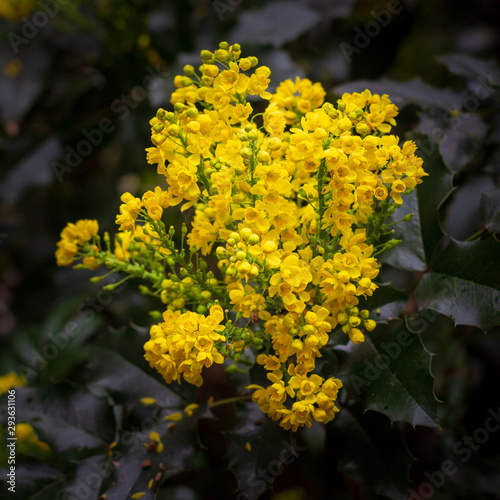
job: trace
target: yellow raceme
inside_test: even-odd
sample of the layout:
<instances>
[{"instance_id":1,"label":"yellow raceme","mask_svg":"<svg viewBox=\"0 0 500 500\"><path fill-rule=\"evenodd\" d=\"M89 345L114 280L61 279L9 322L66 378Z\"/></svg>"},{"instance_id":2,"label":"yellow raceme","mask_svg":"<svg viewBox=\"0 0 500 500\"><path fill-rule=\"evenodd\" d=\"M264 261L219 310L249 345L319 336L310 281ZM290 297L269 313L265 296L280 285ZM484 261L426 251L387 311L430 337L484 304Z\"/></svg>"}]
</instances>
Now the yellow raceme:
<instances>
[{"instance_id":1,"label":"yellow raceme","mask_svg":"<svg viewBox=\"0 0 500 500\"><path fill-rule=\"evenodd\" d=\"M329 333L338 327L357 344L376 326L361 302L377 291L378 253L399 242L380 241L385 219L426 176L412 140L401 144L399 138L390 134L399 110L387 97L365 92L342 95L335 104L324 101L326 94L321 84L298 78L281 83L274 94L267 92L271 71L254 57L240 58L241 47L223 42L215 52L202 51L200 67L186 66L183 75L175 76L171 112L161 108L150 122L153 147L147 148L147 160L163 179L155 189L140 196L125 192L116 220L120 231L113 250L99 247L96 221L79 221L64 228L56 255L59 265L69 265L79 256L95 259L83 265L100 264L152 282L146 292L158 296L166 307L162 322L151 327L151 337L145 346L147 360L169 383L183 379L197 386L203 383L202 370L227 359L245 360L245 349L257 349L257 361L267 372L268 386L249 386L260 409L287 429L332 420L338 410L334 403L342 383L334 377L326 379L314 373L316 361L329 341ZM176 206L194 213L189 227L182 227L179 249L179 231L165 225L164 210ZM255 115L256 97L268 101L264 113ZM213 255L218 261L217 269L209 272L206 258Z\"/></svg>"}]
</instances>

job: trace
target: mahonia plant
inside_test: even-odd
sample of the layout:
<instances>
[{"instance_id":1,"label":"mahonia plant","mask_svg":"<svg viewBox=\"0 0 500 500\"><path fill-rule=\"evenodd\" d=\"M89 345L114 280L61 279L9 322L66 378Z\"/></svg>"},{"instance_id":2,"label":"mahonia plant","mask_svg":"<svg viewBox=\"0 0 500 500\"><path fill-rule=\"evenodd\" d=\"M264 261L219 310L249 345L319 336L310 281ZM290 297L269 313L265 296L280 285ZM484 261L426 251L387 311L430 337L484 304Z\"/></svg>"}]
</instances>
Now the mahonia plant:
<instances>
[{"instance_id":1,"label":"mahonia plant","mask_svg":"<svg viewBox=\"0 0 500 500\"><path fill-rule=\"evenodd\" d=\"M398 109L386 96L373 95L368 91L342 95L335 105L324 101L326 93L320 84L298 78L281 83L274 94L268 92L270 69L259 65L256 57L241 57L240 45L222 42L214 53L203 49L198 72L190 64L174 79L173 112L160 109L150 122L153 146L147 149L147 159L164 178L162 184L138 197L125 192L116 221L120 232L112 240L107 233L99 237L97 220L81 220L63 229L56 254L58 265L66 266L81 258L78 268L96 269L100 265L150 282L140 290L160 298L166 309L161 322L151 327L150 338L144 346L146 361L161 373L167 383L184 380L199 387L203 382L203 368L231 360L251 365L254 358L267 372L268 385L248 385L261 410L287 430L333 420L338 409L335 403L342 382L334 377L326 379L315 373L316 361L329 341L329 333L338 326L357 345L376 325L361 303L378 288L374 281L380 270L376 255L400 242L390 238L386 220L426 174L411 140L400 146L399 138L390 134ZM162 219L164 210L175 206L195 212L189 228L183 224L180 236ZM269 102L262 113L253 113L259 99ZM211 270L210 255L219 261Z\"/></svg>"}]
</instances>

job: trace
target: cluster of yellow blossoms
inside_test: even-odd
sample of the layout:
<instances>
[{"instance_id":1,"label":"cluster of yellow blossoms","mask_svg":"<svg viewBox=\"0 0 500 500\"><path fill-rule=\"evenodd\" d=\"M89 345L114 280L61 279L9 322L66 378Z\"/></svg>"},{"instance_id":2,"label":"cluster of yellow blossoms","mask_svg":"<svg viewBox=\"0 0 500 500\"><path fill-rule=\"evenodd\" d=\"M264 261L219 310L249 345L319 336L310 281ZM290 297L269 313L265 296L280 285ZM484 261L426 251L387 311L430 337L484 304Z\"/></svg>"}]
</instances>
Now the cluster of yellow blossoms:
<instances>
[{"instance_id":1,"label":"cluster of yellow blossoms","mask_svg":"<svg viewBox=\"0 0 500 500\"><path fill-rule=\"evenodd\" d=\"M120 229L120 250L112 252L107 234L103 237L109 248L103 250L98 235L90 242L73 224L63 231L57 260L66 266L85 241L83 268L98 263L150 281L152 287L141 286L142 292L159 296L165 305L164 322L151 328L151 340L145 344L146 358L169 382L182 379L200 386L203 368L228 358L251 365L251 352L257 351L256 361L267 371L268 386L249 385L261 409L288 430L332 420L338 410L335 402L341 381L332 377L326 380L313 372L333 329L340 328L356 344L376 325L360 302L375 292L379 265L375 255L400 243L391 239L383 222L426 175L412 140L400 146L398 137L389 134L398 111L387 96L372 95L369 91L343 95L335 105L323 101L326 94L320 84L299 78L281 83L274 94L268 92L270 70L252 57L241 58L240 45L223 42L215 52L202 51L200 68L184 66L184 74L174 77L173 111L159 110L150 123L153 147L147 149L147 159L166 180L165 189L159 186L139 198L125 192L116 221ZM181 234L163 223L164 209L176 206L193 212L191 227L182 226ZM257 98L269 100L265 108Z\"/></svg>"}]
</instances>

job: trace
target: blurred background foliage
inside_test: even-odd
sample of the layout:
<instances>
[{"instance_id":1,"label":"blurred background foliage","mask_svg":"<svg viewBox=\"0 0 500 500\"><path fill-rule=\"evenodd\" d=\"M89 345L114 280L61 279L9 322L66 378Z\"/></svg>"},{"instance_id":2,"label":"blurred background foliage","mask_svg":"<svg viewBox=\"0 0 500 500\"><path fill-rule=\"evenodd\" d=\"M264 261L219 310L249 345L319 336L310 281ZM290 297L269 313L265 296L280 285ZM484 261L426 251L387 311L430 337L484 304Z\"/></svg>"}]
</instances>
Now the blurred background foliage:
<instances>
[{"instance_id":1,"label":"blurred background foliage","mask_svg":"<svg viewBox=\"0 0 500 500\"><path fill-rule=\"evenodd\" d=\"M494 233L500 230L500 130L499 95L500 10L496 1L406 0L291 0L269 1L231 0L79 0L5 0L0 3L0 307L1 374L16 370L27 376L30 388L19 391L18 418L35 418L37 435L18 450L18 498L96 498L106 490L108 499L128 498L128 488L166 499L232 499L238 486L251 498L294 499L406 499L416 492L438 499L500 499L499 433L489 433L484 443L457 457L458 444L484 425L489 412L499 409L500 343L498 293L488 294L489 305L464 320L443 294L440 307L429 298L429 288L420 287L417 304L413 290L426 271L436 263L436 248L452 239L455 245L446 256L467 275L478 275L479 293L500 288L500 264ZM431 369L439 405L440 428L416 425L365 409L370 394L346 393L339 417L325 428L316 426L297 434L296 455L267 478L245 489L243 478L266 468L282 446L281 437L257 421L251 404L206 409L207 398L232 397L247 383L243 375L214 371L197 394L190 388L167 389L144 362L142 347L151 319L147 312L160 306L127 286L115 294L102 294L100 285L88 284L90 274L55 267L54 246L66 221L96 217L104 230L113 230L121 192L141 193L157 184L157 173L145 160L145 148L151 146L149 121L159 106L167 107L174 77L186 63L198 63L200 50L216 48L220 40L242 43L243 54L254 55L271 68L273 85L298 75L322 83L331 101L342 93L366 89L388 94L401 109L397 134L418 139L423 157L438 175L427 178L426 198L419 201L422 218L426 206L433 248L420 236L421 254L408 247L388 256L381 277L396 289L381 315L380 336L392 335L390 329L416 331L432 356ZM155 397L171 409L194 400L203 404L193 418L183 420L177 436L162 434L169 461L166 473L156 459L151 468L162 472L152 491L146 488L152 472L140 464L149 456L117 438L123 461L91 487L81 487L92 470L110 467L110 444L124 431L148 441L142 424L152 413L138 402L142 396ZM47 348L62 331L77 331L49 362ZM342 348L324 360L350 375L355 365L343 365ZM439 472L448 458L459 467L439 485ZM473 255L460 253L471 236L485 250ZM173 211L169 216L173 224L181 224L183 216ZM436 269L447 276L446 262L438 259ZM279 442L266 453L262 441ZM246 441L260 451L247 456ZM378 388L391 394L392 385ZM39 443L50 445L51 456Z\"/></svg>"}]
</instances>

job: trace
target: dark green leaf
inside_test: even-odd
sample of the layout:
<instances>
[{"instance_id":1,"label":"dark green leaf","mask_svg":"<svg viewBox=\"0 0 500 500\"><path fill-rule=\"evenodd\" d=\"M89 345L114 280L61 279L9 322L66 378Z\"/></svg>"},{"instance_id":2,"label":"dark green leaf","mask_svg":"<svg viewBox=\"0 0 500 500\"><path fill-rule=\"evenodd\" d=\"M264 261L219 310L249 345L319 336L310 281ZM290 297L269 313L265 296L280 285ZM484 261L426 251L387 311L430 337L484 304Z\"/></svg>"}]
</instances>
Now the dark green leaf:
<instances>
[{"instance_id":1,"label":"dark green leaf","mask_svg":"<svg viewBox=\"0 0 500 500\"><path fill-rule=\"evenodd\" d=\"M430 369L431 354L427 352L418 336L406 331L402 322L398 321L386 327L379 326L367 336L365 342L353 347L342 378L350 394L360 399L366 408L383 413L393 421L407 422L413 425L422 425L430 427L438 427L437 402L433 393L433 379Z\"/></svg>"},{"instance_id":2,"label":"dark green leaf","mask_svg":"<svg viewBox=\"0 0 500 500\"><path fill-rule=\"evenodd\" d=\"M462 169L470 162L476 159L478 153L484 145L486 139L487 127L481 118L478 114L462 113L445 120L443 116L433 117L427 115L423 115L416 131L424 134L437 143L444 162L452 171L457 171Z\"/></svg>"},{"instance_id":3,"label":"dark green leaf","mask_svg":"<svg viewBox=\"0 0 500 500\"><path fill-rule=\"evenodd\" d=\"M373 412L362 413L362 409L352 405L348 408L343 408L337 415L334 421L327 425L329 444L337 457L339 469L345 474L354 480L365 495L372 493L396 500L407 500L408 476L411 459L402 441L397 427L393 427L390 422L385 416Z\"/></svg>"},{"instance_id":4,"label":"dark green leaf","mask_svg":"<svg viewBox=\"0 0 500 500\"><path fill-rule=\"evenodd\" d=\"M425 147L428 143L421 136L415 138L419 151L423 158L425 171L429 174L428 177L424 177L423 182L417 186L418 210L422 240L426 262L429 266L432 257L444 234L438 214L438 210L442 204L452 191L453 175L444 164L438 152L434 149L432 153L427 154Z\"/></svg>"},{"instance_id":5,"label":"dark green leaf","mask_svg":"<svg viewBox=\"0 0 500 500\"><path fill-rule=\"evenodd\" d=\"M199 450L196 431L199 418L212 416L204 405L196 409L190 417L186 416L169 428L162 418L146 419L141 423L139 431L126 431L121 433L117 445L113 448L112 455L113 473L107 477L102 491L106 496L106 500L122 500L132 494L143 492L147 494L141 498L148 500L155 499L155 492L163 480L169 477L194 466L196 455ZM150 435L153 431L159 434L160 440L164 447L162 451L158 451L158 445L152 442Z\"/></svg>"},{"instance_id":6,"label":"dark green leaf","mask_svg":"<svg viewBox=\"0 0 500 500\"><path fill-rule=\"evenodd\" d=\"M395 231L393 238L402 240L401 244L383 253L381 257L382 261L397 268L412 271L424 271L427 267L423 241L422 238L422 231L418 201L417 190L403 197L403 203L389 219L389 222L397 222L410 213L414 214L411 220L407 222L405 221L391 226ZM423 182L432 182L427 176Z\"/></svg>"},{"instance_id":7,"label":"dark green leaf","mask_svg":"<svg viewBox=\"0 0 500 500\"><path fill-rule=\"evenodd\" d=\"M395 222L400 220L409 213L415 213L409 222L402 222L393 226L395 232L393 238L402 239L402 243L389 251L383 253L381 259L385 262L397 268L412 271L423 271L427 269L434 253L444 234L438 215L438 209L451 192L453 175L443 163L438 151L434 147L431 154L427 149L428 143L422 136L416 136L416 142L424 161L423 167L428 174L413 192L403 198L403 204L388 221Z\"/></svg>"},{"instance_id":8,"label":"dark green leaf","mask_svg":"<svg viewBox=\"0 0 500 500\"><path fill-rule=\"evenodd\" d=\"M384 323L398 318L402 312L406 309L407 301L407 297L404 292L389 285L379 285L379 287L372 296L367 299L362 305L363 308L366 308L371 311L370 317L378 323Z\"/></svg>"},{"instance_id":9,"label":"dark green leaf","mask_svg":"<svg viewBox=\"0 0 500 500\"><path fill-rule=\"evenodd\" d=\"M21 67L16 77L9 77L3 70L0 74L0 84L2 88L0 95L0 116L3 123L11 121L21 120L31 108L37 98L40 96L44 89L44 81L50 66L50 62L49 51L41 44L35 42L19 47L17 58L21 60ZM0 64L3 69L17 57L13 51L10 43L4 42L0 54Z\"/></svg>"},{"instance_id":10,"label":"dark green leaf","mask_svg":"<svg viewBox=\"0 0 500 500\"><path fill-rule=\"evenodd\" d=\"M479 207L482 220L485 227L491 232L500 232L500 188L494 191L481 194L480 203L480 207Z\"/></svg>"},{"instance_id":11,"label":"dark green leaf","mask_svg":"<svg viewBox=\"0 0 500 500\"><path fill-rule=\"evenodd\" d=\"M321 20L321 16L316 11L301 3L283 0L267 4L260 8L245 11L239 17L237 26L231 33L229 38L244 43L267 45L268 44L278 48L295 39L309 30Z\"/></svg>"},{"instance_id":12,"label":"dark green leaf","mask_svg":"<svg viewBox=\"0 0 500 500\"><path fill-rule=\"evenodd\" d=\"M417 298L420 307L428 307L450 317L458 324L472 325L483 329L488 330L500 324L500 283L498 279L498 257L500 249L500 244L492 237L482 241L465 242L451 241L432 268L432 273L425 275L420 282L417 289Z\"/></svg>"},{"instance_id":13,"label":"dark green leaf","mask_svg":"<svg viewBox=\"0 0 500 500\"><path fill-rule=\"evenodd\" d=\"M58 493L64 495L68 495L68 498L84 498L87 500L98 500L99 494L103 481L111 472L110 456L104 454L100 454L89 458L77 461L75 470L64 484L62 489Z\"/></svg>"},{"instance_id":14,"label":"dark green leaf","mask_svg":"<svg viewBox=\"0 0 500 500\"><path fill-rule=\"evenodd\" d=\"M230 469L236 477L238 488L241 493L237 498L253 500L259 498L261 494L271 488L275 477L280 471L284 463L291 463L301 450L293 441L290 433L281 428L277 422L273 421L263 414L255 403L249 403L238 407L236 429L225 432L227 439L227 455Z\"/></svg>"},{"instance_id":15,"label":"dark green leaf","mask_svg":"<svg viewBox=\"0 0 500 500\"><path fill-rule=\"evenodd\" d=\"M148 374L116 353L101 347L93 347L90 353L90 360L85 369L84 377L89 385L106 388L112 394L113 400L129 409L139 404L139 400L144 397L156 398L158 405L164 408L178 408L180 404L180 398L171 388L178 383L169 385L165 382L159 382ZM142 368L149 369L148 363L144 359Z\"/></svg>"},{"instance_id":16,"label":"dark green leaf","mask_svg":"<svg viewBox=\"0 0 500 500\"><path fill-rule=\"evenodd\" d=\"M49 464L42 462L16 462L16 483L15 494L7 490L8 484L3 480L6 476L7 471L0 469L2 474L2 484L0 487L0 493L3 498L15 500L51 500L55 498L64 480L64 475L58 470Z\"/></svg>"},{"instance_id":17,"label":"dark green leaf","mask_svg":"<svg viewBox=\"0 0 500 500\"><path fill-rule=\"evenodd\" d=\"M463 99L463 95L448 89L438 89L428 84L418 77L406 82L399 82L391 80L359 80L344 83L335 87L332 91L339 95L346 93L361 92L368 88L374 94L388 94L392 102L399 107L403 107L409 104L416 104L424 108L436 108L448 110L458 109Z\"/></svg>"},{"instance_id":18,"label":"dark green leaf","mask_svg":"<svg viewBox=\"0 0 500 500\"><path fill-rule=\"evenodd\" d=\"M97 448L111 442L114 436L114 429L112 425L112 411L107 402L96 398L85 390L75 388L65 384L47 385L40 388L23 388L16 391L17 423L25 422L31 424L36 430L40 440L46 442L56 454L75 448Z\"/></svg>"},{"instance_id":19,"label":"dark green leaf","mask_svg":"<svg viewBox=\"0 0 500 500\"><path fill-rule=\"evenodd\" d=\"M497 64L494 60L488 60L480 59L468 54L451 53L439 56L437 60L446 65L446 66L451 73L463 76L469 79L475 79L484 85L495 83L497 86L500 79L500 70Z\"/></svg>"},{"instance_id":20,"label":"dark green leaf","mask_svg":"<svg viewBox=\"0 0 500 500\"><path fill-rule=\"evenodd\" d=\"M16 166L2 181L0 192L0 196L10 203L16 202L21 195L28 187L35 186L43 186L48 184L52 181L53 173L51 166L52 162L61 156L63 150L60 140L54 137L49 137L41 143L25 157Z\"/></svg>"}]
</instances>

